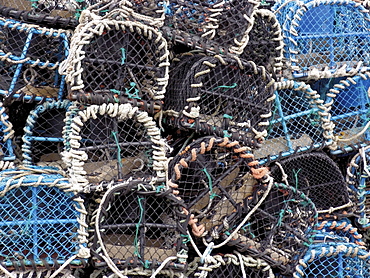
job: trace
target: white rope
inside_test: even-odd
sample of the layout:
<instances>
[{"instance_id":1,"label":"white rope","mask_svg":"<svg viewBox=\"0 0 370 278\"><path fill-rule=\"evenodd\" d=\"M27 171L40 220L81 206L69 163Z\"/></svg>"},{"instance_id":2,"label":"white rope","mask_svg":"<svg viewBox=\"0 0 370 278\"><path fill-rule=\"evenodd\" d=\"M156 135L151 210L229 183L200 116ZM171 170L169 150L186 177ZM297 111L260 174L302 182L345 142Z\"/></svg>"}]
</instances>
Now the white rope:
<instances>
[{"instance_id":1,"label":"white rope","mask_svg":"<svg viewBox=\"0 0 370 278\"><path fill-rule=\"evenodd\" d=\"M169 256L171 257L167 257L155 271L150 277L151 278L155 278L158 273L165 267L168 262L172 260L176 260L178 258L175 256Z\"/></svg>"}]
</instances>

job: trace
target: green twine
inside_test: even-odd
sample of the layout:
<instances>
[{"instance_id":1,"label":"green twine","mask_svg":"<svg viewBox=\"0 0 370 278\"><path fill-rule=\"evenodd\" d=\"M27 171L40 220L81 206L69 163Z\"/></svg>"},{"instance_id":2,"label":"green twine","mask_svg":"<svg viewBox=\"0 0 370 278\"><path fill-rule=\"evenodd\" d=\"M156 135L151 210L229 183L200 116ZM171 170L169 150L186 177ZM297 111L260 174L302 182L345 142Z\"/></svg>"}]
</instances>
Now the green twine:
<instances>
[{"instance_id":1,"label":"green twine","mask_svg":"<svg viewBox=\"0 0 370 278\"><path fill-rule=\"evenodd\" d=\"M124 48L120 48L121 50L121 57L122 55L121 60L121 65L125 64L126 54L125 49Z\"/></svg>"},{"instance_id":2,"label":"green twine","mask_svg":"<svg viewBox=\"0 0 370 278\"><path fill-rule=\"evenodd\" d=\"M228 89L235 88L237 85L237 83L233 83L233 84L229 86L225 85L218 86L212 89L212 91L218 88L222 88L227 90Z\"/></svg>"},{"instance_id":3,"label":"green twine","mask_svg":"<svg viewBox=\"0 0 370 278\"><path fill-rule=\"evenodd\" d=\"M148 269L150 267L151 263L149 260L145 260L144 264L144 268Z\"/></svg>"},{"instance_id":4,"label":"green twine","mask_svg":"<svg viewBox=\"0 0 370 278\"><path fill-rule=\"evenodd\" d=\"M121 155L121 149L119 145L119 140L118 142L117 133L119 132L116 132L112 131L112 134L116 144L117 148L117 158L120 168L122 168L123 164L122 166Z\"/></svg>"},{"instance_id":5,"label":"green twine","mask_svg":"<svg viewBox=\"0 0 370 278\"><path fill-rule=\"evenodd\" d=\"M206 169L207 168L203 168L202 170L206 175L208 179L209 184L210 198L213 199L215 197L213 191L213 187L212 180L210 175Z\"/></svg>"},{"instance_id":6,"label":"green twine","mask_svg":"<svg viewBox=\"0 0 370 278\"><path fill-rule=\"evenodd\" d=\"M298 188L298 173L302 170L300 169L296 172L295 172L294 168L293 171L292 169L295 180L295 186L297 190Z\"/></svg>"},{"instance_id":7,"label":"green twine","mask_svg":"<svg viewBox=\"0 0 370 278\"><path fill-rule=\"evenodd\" d=\"M180 236L184 238L183 243L185 244L189 242L190 242L190 236L186 234L180 234Z\"/></svg>"},{"instance_id":8,"label":"green twine","mask_svg":"<svg viewBox=\"0 0 370 278\"><path fill-rule=\"evenodd\" d=\"M224 137L229 137L230 139L231 136L228 132L227 130L223 130Z\"/></svg>"},{"instance_id":9,"label":"green twine","mask_svg":"<svg viewBox=\"0 0 370 278\"><path fill-rule=\"evenodd\" d=\"M38 7L38 3L36 3L40 0L28 0L31 2L35 2L31 4L31 7L37 9Z\"/></svg>"},{"instance_id":10,"label":"green twine","mask_svg":"<svg viewBox=\"0 0 370 278\"><path fill-rule=\"evenodd\" d=\"M144 198L137 197L140 210L140 215L138 223L135 225L136 227L134 242L135 249L134 251L134 255L139 256L137 257L141 258L141 256L138 251L138 235L140 226L143 216L144 210L141 202Z\"/></svg>"},{"instance_id":11,"label":"green twine","mask_svg":"<svg viewBox=\"0 0 370 278\"><path fill-rule=\"evenodd\" d=\"M164 185L160 185L162 186L157 186L156 189L156 193L160 193L163 188L164 188Z\"/></svg>"},{"instance_id":12,"label":"green twine","mask_svg":"<svg viewBox=\"0 0 370 278\"><path fill-rule=\"evenodd\" d=\"M285 212L285 210L283 209L281 209L279 214L279 218L277 222L277 226L281 226L282 222Z\"/></svg>"},{"instance_id":13,"label":"green twine","mask_svg":"<svg viewBox=\"0 0 370 278\"><path fill-rule=\"evenodd\" d=\"M125 93L128 97L129 98L141 99L139 95L138 94L139 90L135 88L136 84L135 82L130 82L130 84L131 88L129 89L125 88ZM133 93L129 93L134 89L135 89Z\"/></svg>"},{"instance_id":14,"label":"green twine","mask_svg":"<svg viewBox=\"0 0 370 278\"><path fill-rule=\"evenodd\" d=\"M233 119L233 117L231 115L225 114L224 113L223 117L229 119Z\"/></svg>"}]
</instances>

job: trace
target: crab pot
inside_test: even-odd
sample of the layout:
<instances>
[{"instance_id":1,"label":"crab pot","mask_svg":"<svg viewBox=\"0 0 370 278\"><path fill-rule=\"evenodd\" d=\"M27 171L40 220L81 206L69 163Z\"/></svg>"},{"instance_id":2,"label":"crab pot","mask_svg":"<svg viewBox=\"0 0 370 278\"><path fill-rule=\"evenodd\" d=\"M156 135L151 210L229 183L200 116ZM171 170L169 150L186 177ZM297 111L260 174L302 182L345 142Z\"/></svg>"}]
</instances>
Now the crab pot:
<instances>
[{"instance_id":1,"label":"crab pot","mask_svg":"<svg viewBox=\"0 0 370 278\"><path fill-rule=\"evenodd\" d=\"M114 96L112 102L119 102L120 96L124 96L128 98L146 101L163 99L168 80L168 56L167 43L157 29L136 21L118 21L110 19L103 19L98 22L94 21L90 22L72 36L71 56L76 58L69 61L66 66L67 81L70 85L69 98L73 99L91 94L95 94ZM93 105L94 97L89 100ZM78 100L83 101L83 97Z\"/></svg>"},{"instance_id":2,"label":"crab pot","mask_svg":"<svg viewBox=\"0 0 370 278\"><path fill-rule=\"evenodd\" d=\"M187 264L179 258L176 259L177 254L187 254L187 248L184 243L187 241L186 234L187 218L182 209L181 202L171 193L159 190L151 185L138 181L132 181L114 185L115 186L106 191L99 206L96 216L94 236L97 245L91 247L97 249L104 257L105 262L115 264L118 269L125 270L129 273L132 274L139 269L146 271L156 268L169 257L175 257L175 260L165 266L165 269L171 269L178 272L182 272Z\"/></svg>"},{"instance_id":3,"label":"crab pot","mask_svg":"<svg viewBox=\"0 0 370 278\"><path fill-rule=\"evenodd\" d=\"M61 31L58 32L51 29L42 28L8 19L0 19L0 55L3 59L0 74L4 77L0 83L0 95L6 98L12 98L16 100L33 101L43 101L47 99L61 99L65 94L65 84L64 77L58 73L58 67L63 60L65 60L68 54L69 45L68 38L70 33Z\"/></svg>"},{"instance_id":4,"label":"crab pot","mask_svg":"<svg viewBox=\"0 0 370 278\"><path fill-rule=\"evenodd\" d=\"M277 182L284 182L284 174L287 175L285 182L296 187L310 198L314 202L319 213L323 216L333 217L333 215L339 216L343 213L347 212L351 212L352 208L346 183L342 174L338 166L330 157L323 153L316 152L294 155L280 161L279 164L271 165L271 174Z\"/></svg>"},{"instance_id":5,"label":"crab pot","mask_svg":"<svg viewBox=\"0 0 370 278\"><path fill-rule=\"evenodd\" d=\"M47 171L41 167L27 170L6 170L1 173L0 184L0 204L2 208L1 213L1 242L2 250L0 256L1 264L7 269L24 269L28 268L37 269L45 266L56 270L69 260L71 266L79 267L86 263L83 259L79 257L79 250L85 246L86 240L84 233L83 220L86 214L82 199L77 197L68 187L67 179L51 170ZM23 178L18 178L20 173ZM34 169L39 173L34 172Z\"/></svg>"},{"instance_id":6,"label":"crab pot","mask_svg":"<svg viewBox=\"0 0 370 278\"><path fill-rule=\"evenodd\" d=\"M263 67L256 66L253 62L246 62L229 58L224 59L219 56L211 57L199 56L198 58L191 56L184 56L180 66L172 72L165 100L165 110L180 112L173 122L183 129L193 130L200 134L230 137L249 146L256 147L265 134L273 103L273 81Z\"/></svg>"}]
</instances>

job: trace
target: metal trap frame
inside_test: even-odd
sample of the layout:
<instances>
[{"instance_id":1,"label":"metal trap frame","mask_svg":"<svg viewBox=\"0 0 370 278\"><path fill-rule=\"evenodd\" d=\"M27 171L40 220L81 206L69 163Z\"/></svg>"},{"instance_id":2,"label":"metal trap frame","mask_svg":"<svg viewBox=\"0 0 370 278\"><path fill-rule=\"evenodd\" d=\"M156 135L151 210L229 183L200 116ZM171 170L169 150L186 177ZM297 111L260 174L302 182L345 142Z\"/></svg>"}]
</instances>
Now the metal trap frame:
<instances>
[{"instance_id":1,"label":"metal trap frame","mask_svg":"<svg viewBox=\"0 0 370 278\"><path fill-rule=\"evenodd\" d=\"M271 166L271 176L278 182L283 182L297 188L304 193L315 203L317 210L321 217L339 217L343 214L352 212L353 205L350 199L345 180L338 166L329 156L324 153L318 152L313 152L301 154L293 155L270 166Z\"/></svg>"},{"instance_id":2,"label":"metal trap frame","mask_svg":"<svg viewBox=\"0 0 370 278\"><path fill-rule=\"evenodd\" d=\"M24 129L24 134L22 138L23 143L22 147L23 165L56 166L64 168L63 166L61 154L64 148L62 131L63 133L65 115L67 110L71 105L70 100L64 100L62 101L48 101L38 106L33 110L30 113L27 119Z\"/></svg>"},{"instance_id":3,"label":"metal trap frame","mask_svg":"<svg viewBox=\"0 0 370 278\"><path fill-rule=\"evenodd\" d=\"M250 61L246 61L233 57L223 57L217 56L201 56L197 58L192 56L183 56L183 61L171 73L168 89L166 95L164 107L166 118L166 124L180 128L194 131L199 134L229 137L251 147L256 147L266 134L266 129L268 125L274 98L273 91L273 85L274 81L267 72L265 68L257 65Z\"/></svg>"},{"instance_id":4,"label":"metal trap frame","mask_svg":"<svg viewBox=\"0 0 370 278\"><path fill-rule=\"evenodd\" d=\"M70 32L61 29L57 30L52 29L42 28L40 26L23 23L10 19L0 18L0 73L1 77L0 86L0 95L6 99L10 99L30 102L34 101L38 102L42 102L49 99L61 99L66 95L65 84L65 78L58 73L58 68L61 62L65 60L68 56Z\"/></svg>"},{"instance_id":5,"label":"metal trap frame","mask_svg":"<svg viewBox=\"0 0 370 278\"><path fill-rule=\"evenodd\" d=\"M167 149L165 142L161 137L160 129L147 112L140 111L138 107L134 107L129 104L124 104L86 105L76 104L70 107L67 115L64 133L66 151L63 154L63 159L67 166L69 177L83 188L93 185L126 179L133 177L159 183L164 182L166 174L166 166L167 160L166 153Z\"/></svg>"},{"instance_id":6,"label":"metal trap frame","mask_svg":"<svg viewBox=\"0 0 370 278\"><path fill-rule=\"evenodd\" d=\"M367 54L369 50L368 38L370 22L369 12L360 4L353 1L328 0L321 0L319 1L304 1L304 5L301 4L299 8L294 10L294 14L290 23L288 22L286 28L290 30L285 35L284 41L286 46L285 50L288 66L294 78L301 78L316 79L343 76L350 76L361 70L369 68L369 58Z\"/></svg>"},{"instance_id":7,"label":"metal trap frame","mask_svg":"<svg viewBox=\"0 0 370 278\"><path fill-rule=\"evenodd\" d=\"M261 165L269 162L283 159L293 154L310 151L322 148L326 145L324 137L331 132L330 126L327 125L328 109L322 105L323 102L317 92L313 90L309 85L303 82L288 80L275 83L275 102L272 111L272 116L267 131L267 135L260 148L253 151L254 155Z\"/></svg>"},{"instance_id":8,"label":"metal trap frame","mask_svg":"<svg viewBox=\"0 0 370 278\"><path fill-rule=\"evenodd\" d=\"M169 65L167 43L158 29L137 21L111 19L111 18L99 18L80 25L72 37L71 52L67 60L61 67L60 71L66 74L66 80L70 87L68 94L68 99L95 104L107 101L114 103L125 103L127 98L146 102L163 99L168 81L168 69Z\"/></svg>"},{"instance_id":9,"label":"metal trap frame","mask_svg":"<svg viewBox=\"0 0 370 278\"><path fill-rule=\"evenodd\" d=\"M87 248L86 229L87 225L85 221L86 213L83 200L65 177L55 169L36 167L23 167L5 170L0 173L0 203L2 208L1 213L1 245L0 255L1 261L0 271L12 277L8 271L23 271L32 270L37 271L41 269L52 270L55 275L65 268L84 266L89 255Z\"/></svg>"},{"instance_id":10,"label":"metal trap frame","mask_svg":"<svg viewBox=\"0 0 370 278\"><path fill-rule=\"evenodd\" d=\"M177 276L185 271L187 263L187 245L188 239L187 234L188 216L184 212L182 202L174 195L164 188L159 188L139 180L133 180L115 184L104 193L96 213L92 250L95 257L95 265L100 267L105 264L116 274L120 277L127 275L141 275L148 276L152 275L171 274Z\"/></svg>"},{"instance_id":11,"label":"metal trap frame","mask_svg":"<svg viewBox=\"0 0 370 278\"><path fill-rule=\"evenodd\" d=\"M312 245L303 258L297 266L292 278L327 277L336 277L340 278L349 277L355 277L364 278L370 276L370 267L369 259L370 253L357 245L352 243L321 243Z\"/></svg>"}]
</instances>

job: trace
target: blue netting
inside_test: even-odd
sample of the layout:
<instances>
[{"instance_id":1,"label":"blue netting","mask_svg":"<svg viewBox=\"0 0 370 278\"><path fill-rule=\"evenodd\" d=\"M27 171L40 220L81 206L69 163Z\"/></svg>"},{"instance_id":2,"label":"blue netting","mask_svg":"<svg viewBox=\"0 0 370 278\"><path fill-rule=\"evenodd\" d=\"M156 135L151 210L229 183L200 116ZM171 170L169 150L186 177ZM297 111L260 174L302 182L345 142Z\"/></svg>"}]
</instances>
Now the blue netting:
<instances>
[{"instance_id":1,"label":"blue netting","mask_svg":"<svg viewBox=\"0 0 370 278\"><path fill-rule=\"evenodd\" d=\"M9 19L1 19L0 20L0 72L1 76L0 85L0 95L7 97L30 101L34 100L39 101L49 98L62 98L65 93L65 84L64 77L58 74L58 65L67 57L69 48L68 33L61 31L58 32L50 29L44 29L22 23Z\"/></svg>"},{"instance_id":2,"label":"blue netting","mask_svg":"<svg viewBox=\"0 0 370 278\"><path fill-rule=\"evenodd\" d=\"M367 68L369 63L369 36L370 16L363 6L351 1L344 2L339 0L331 1L313 1L307 2L301 8L292 7L292 20L284 22L284 30L289 30L284 33L285 49L286 56L294 76L299 77L310 75L310 71L315 70L321 71L325 69L332 73L336 72L339 76L344 75L350 70L358 66ZM337 71L344 66L344 70L340 72Z\"/></svg>"},{"instance_id":3,"label":"blue netting","mask_svg":"<svg viewBox=\"0 0 370 278\"><path fill-rule=\"evenodd\" d=\"M324 244L320 244L312 245L301 262L296 268L296 271L293 276L295 278L323 278L334 277L343 278L352 277L361 278L370 277L370 264L368 259L370 255L368 252L356 245L351 243L328 243Z\"/></svg>"},{"instance_id":4,"label":"blue netting","mask_svg":"<svg viewBox=\"0 0 370 278\"><path fill-rule=\"evenodd\" d=\"M74 200L76 197L74 193L64 190L68 185L67 179L58 174L37 174L31 170L26 171L18 170L7 170L2 172L0 183L0 220L0 243L1 247L0 256L0 262L8 268L14 265L34 267L47 264L56 267L77 254L81 246L79 230L81 226L77 219L81 217L82 204ZM79 265L83 262L79 259L76 259L71 262L72 265ZM43 168L34 168L42 172Z\"/></svg>"},{"instance_id":5,"label":"blue netting","mask_svg":"<svg viewBox=\"0 0 370 278\"><path fill-rule=\"evenodd\" d=\"M14 161L15 159L15 155L14 153L12 139L14 132L12 124L8 121L9 117L6 113L2 103L0 103L0 111L1 115L0 128L0 136L1 160L8 161Z\"/></svg>"}]
</instances>

